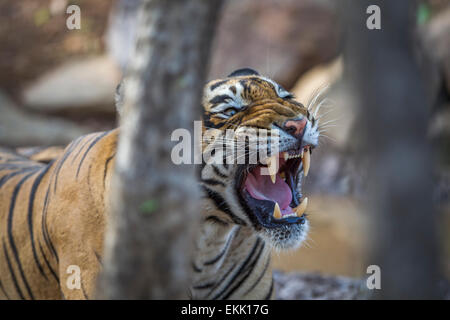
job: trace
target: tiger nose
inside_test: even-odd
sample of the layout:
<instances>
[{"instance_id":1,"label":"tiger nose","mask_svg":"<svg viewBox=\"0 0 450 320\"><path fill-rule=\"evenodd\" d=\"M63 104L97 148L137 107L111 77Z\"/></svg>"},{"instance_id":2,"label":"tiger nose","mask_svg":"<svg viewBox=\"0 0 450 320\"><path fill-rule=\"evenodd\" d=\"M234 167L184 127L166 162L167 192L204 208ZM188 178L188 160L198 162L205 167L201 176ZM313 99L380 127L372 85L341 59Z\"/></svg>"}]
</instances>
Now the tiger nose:
<instances>
[{"instance_id":1,"label":"tiger nose","mask_svg":"<svg viewBox=\"0 0 450 320\"><path fill-rule=\"evenodd\" d=\"M304 118L300 120L292 120L286 121L284 125L286 132L287 132L296 137L300 137L302 136L307 123L307 119L305 118Z\"/></svg>"}]
</instances>

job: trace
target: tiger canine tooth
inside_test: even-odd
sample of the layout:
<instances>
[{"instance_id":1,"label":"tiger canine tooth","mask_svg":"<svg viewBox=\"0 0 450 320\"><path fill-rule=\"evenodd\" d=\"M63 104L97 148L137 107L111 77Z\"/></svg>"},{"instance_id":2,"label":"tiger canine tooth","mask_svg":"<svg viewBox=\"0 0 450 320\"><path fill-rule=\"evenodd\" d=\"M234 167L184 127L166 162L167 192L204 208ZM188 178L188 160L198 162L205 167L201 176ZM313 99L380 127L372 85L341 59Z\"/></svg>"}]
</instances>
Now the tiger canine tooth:
<instances>
[{"instance_id":1,"label":"tiger canine tooth","mask_svg":"<svg viewBox=\"0 0 450 320\"><path fill-rule=\"evenodd\" d=\"M289 158L290 157L288 152L284 152L283 155L286 162Z\"/></svg>"},{"instance_id":2,"label":"tiger canine tooth","mask_svg":"<svg viewBox=\"0 0 450 320\"><path fill-rule=\"evenodd\" d=\"M270 174L271 180L274 185L276 181L276 174Z\"/></svg>"},{"instance_id":3,"label":"tiger canine tooth","mask_svg":"<svg viewBox=\"0 0 450 320\"><path fill-rule=\"evenodd\" d=\"M297 217L301 217L304 213L306 210L308 203L308 199L309 198L305 197L299 206L297 206L294 210L296 213Z\"/></svg>"},{"instance_id":4,"label":"tiger canine tooth","mask_svg":"<svg viewBox=\"0 0 450 320\"><path fill-rule=\"evenodd\" d=\"M310 167L310 154L309 149L306 149L306 153L305 151L302 159L303 167L304 176L306 177L308 174Z\"/></svg>"},{"instance_id":5,"label":"tiger canine tooth","mask_svg":"<svg viewBox=\"0 0 450 320\"><path fill-rule=\"evenodd\" d=\"M267 159L267 161L268 171L271 178L272 183L275 184L276 180L276 176L278 169L278 155L275 155Z\"/></svg>"},{"instance_id":6,"label":"tiger canine tooth","mask_svg":"<svg viewBox=\"0 0 450 320\"><path fill-rule=\"evenodd\" d=\"M280 218L282 217L280 208L277 202L275 202L275 205L273 214L274 218L278 219L282 219Z\"/></svg>"}]
</instances>

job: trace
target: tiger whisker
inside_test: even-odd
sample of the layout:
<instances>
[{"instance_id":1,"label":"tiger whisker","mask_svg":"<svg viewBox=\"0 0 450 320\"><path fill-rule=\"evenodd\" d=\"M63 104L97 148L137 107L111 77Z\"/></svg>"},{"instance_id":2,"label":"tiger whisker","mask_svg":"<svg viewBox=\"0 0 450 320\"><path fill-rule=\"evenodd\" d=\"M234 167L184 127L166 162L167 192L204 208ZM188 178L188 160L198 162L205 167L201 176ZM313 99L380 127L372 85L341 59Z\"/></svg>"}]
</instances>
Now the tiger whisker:
<instances>
[{"instance_id":1,"label":"tiger whisker","mask_svg":"<svg viewBox=\"0 0 450 320\"><path fill-rule=\"evenodd\" d=\"M315 119L318 114L318 111L319 113L321 107L327 103L328 99L326 96L318 105L315 109L314 112L314 117Z\"/></svg>"},{"instance_id":2,"label":"tiger whisker","mask_svg":"<svg viewBox=\"0 0 450 320\"><path fill-rule=\"evenodd\" d=\"M321 114L317 117L314 117L316 121L318 121L324 117L325 116L333 112L335 110L330 110L326 111L327 112Z\"/></svg>"},{"instance_id":3,"label":"tiger whisker","mask_svg":"<svg viewBox=\"0 0 450 320\"><path fill-rule=\"evenodd\" d=\"M313 92L313 98L308 104L307 109L310 111L312 111L312 109L315 105L317 101L317 100L329 87L329 85L324 85L321 89L320 87Z\"/></svg>"}]
</instances>

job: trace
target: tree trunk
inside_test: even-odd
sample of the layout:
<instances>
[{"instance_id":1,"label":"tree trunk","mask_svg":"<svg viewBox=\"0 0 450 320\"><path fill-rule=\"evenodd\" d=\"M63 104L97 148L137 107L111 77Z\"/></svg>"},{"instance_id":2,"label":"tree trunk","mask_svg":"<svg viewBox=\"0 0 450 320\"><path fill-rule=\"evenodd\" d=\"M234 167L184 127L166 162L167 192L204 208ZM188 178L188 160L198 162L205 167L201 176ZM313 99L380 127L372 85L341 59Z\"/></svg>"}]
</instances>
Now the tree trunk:
<instances>
[{"instance_id":1,"label":"tree trunk","mask_svg":"<svg viewBox=\"0 0 450 320\"><path fill-rule=\"evenodd\" d=\"M369 263L377 265L381 268L381 290L375 292L375 298L397 299L420 298L435 298L439 296L437 288L438 270L438 261L436 213L432 203L433 171L432 151L427 136L427 129L430 111L421 74L414 58L412 34L415 28L414 21L416 8L413 1L405 0L386 1L347 1L342 11L346 29L344 54L347 76L352 86L351 94L356 95L361 114L360 119L363 130L363 153L368 156L369 162L368 206L372 216L373 246ZM370 15L365 12L369 5L378 5L381 10L381 30L369 30L366 26L366 20Z\"/></svg>"},{"instance_id":2,"label":"tree trunk","mask_svg":"<svg viewBox=\"0 0 450 320\"><path fill-rule=\"evenodd\" d=\"M194 120L200 120L201 97L207 68L210 48L219 11L221 0L144 0L140 12L135 51L130 62L124 89L125 103L111 194L111 209L106 239L104 270L99 292L101 298L116 299L178 299L187 297L190 280L190 262L194 231L199 217L197 208L199 194L193 165L175 165L170 157L173 144L170 140L172 131L178 128L192 129Z\"/></svg>"}]
</instances>

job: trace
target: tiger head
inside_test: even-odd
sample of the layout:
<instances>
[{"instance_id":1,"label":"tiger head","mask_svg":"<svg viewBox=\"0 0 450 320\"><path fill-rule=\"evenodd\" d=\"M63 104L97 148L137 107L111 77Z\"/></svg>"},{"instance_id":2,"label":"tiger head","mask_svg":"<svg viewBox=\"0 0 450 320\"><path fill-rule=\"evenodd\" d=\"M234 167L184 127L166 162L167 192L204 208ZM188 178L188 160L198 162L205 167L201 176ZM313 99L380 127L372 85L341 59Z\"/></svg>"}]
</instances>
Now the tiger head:
<instances>
[{"instance_id":1,"label":"tiger head","mask_svg":"<svg viewBox=\"0 0 450 320\"><path fill-rule=\"evenodd\" d=\"M302 181L309 171L311 151L317 146L319 135L318 122L305 106L295 100L292 94L283 89L280 85L250 69L239 69L226 78L212 81L205 86L203 98L203 158L206 159L201 171L201 182L206 194L213 204L208 206L205 214L218 220L251 227L256 233L277 249L297 248L306 237L309 226L306 215L307 199L302 193Z\"/></svg>"}]
</instances>

